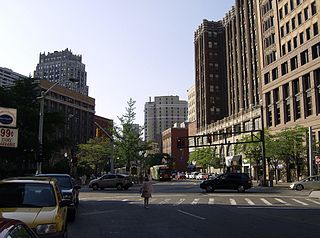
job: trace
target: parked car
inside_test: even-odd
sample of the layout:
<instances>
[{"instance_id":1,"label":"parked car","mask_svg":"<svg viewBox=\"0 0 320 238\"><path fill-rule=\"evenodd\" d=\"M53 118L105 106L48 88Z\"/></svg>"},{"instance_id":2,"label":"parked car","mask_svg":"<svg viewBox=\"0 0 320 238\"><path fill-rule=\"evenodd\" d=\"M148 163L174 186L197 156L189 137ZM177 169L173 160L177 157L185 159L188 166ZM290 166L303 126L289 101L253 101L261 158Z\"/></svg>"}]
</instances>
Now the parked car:
<instances>
[{"instance_id":1,"label":"parked car","mask_svg":"<svg viewBox=\"0 0 320 238\"><path fill-rule=\"evenodd\" d=\"M189 176L190 179L196 179L196 176L200 173L198 172L191 172L191 174Z\"/></svg>"},{"instance_id":2,"label":"parked car","mask_svg":"<svg viewBox=\"0 0 320 238\"><path fill-rule=\"evenodd\" d=\"M89 183L89 187L94 189L95 190L101 189L102 190L105 188L116 188L119 190L125 189L126 190L133 185L133 183L131 179L128 175L122 174L107 174L99 178L91 180Z\"/></svg>"},{"instance_id":3,"label":"parked car","mask_svg":"<svg viewBox=\"0 0 320 238\"><path fill-rule=\"evenodd\" d=\"M179 180L186 179L186 176L184 172L178 172L176 176L176 179Z\"/></svg>"},{"instance_id":4,"label":"parked car","mask_svg":"<svg viewBox=\"0 0 320 238\"><path fill-rule=\"evenodd\" d=\"M300 191L304 189L320 189L320 177L319 175L317 176L312 176L296 182L293 182L290 186L291 189Z\"/></svg>"},{"instance_id":5,"label":"parked car","mask_svg":"<svg viewBox=\"0 0 320 238\"><path fill-rule=\"evenodd\" d=\"M252 187L252 182L250 178L247 174L243 173L225 173L220 175L213 179L202 181L200 185L200 188L205 190L208 192L212 192L217 189L229 189L238 190L238 192L243 192L247 189L248 189Z\"/></svg>"},{"instance_id":6,"label":"parked car","mask_svg":"<svg viewBox=\"0 0 320 238\"><path fill-rule=\"evenodd\" d=\"M197 180L207 180L208 178L208 174L204 173L199 173L196 177Z\"/></svg>"},{"instance_id":7,"label":"parked car","mask_svg":"<svg viewBox=\"0 0 320 238\"><path fill-rule=\"evenodd\" d=\"M0 218L0 238L38 238L38 236L23 222L19 220L12 219Z\"/></svg>"},{"instance_id":8,"label":"parked car","mask_svg":"<svg viewBox=\"0 0 320 238\"><path fill-rule=\"evenodd\" d=\"M63 198L71 201L71 203L68 207L68 219L69 221L73 221L75 220L76 212L76 207L78 206L79 202L79 191L82 187L79 185L74 184L74 182L71 176L67 174L38 174L37 177L49 177L57 179L59 183L60 188L62 192Z\"/></svg>"},{"instance_id":9,"label":"parked car","mask_svg":"<svg viewBox=\"0 0 320 238\"><path fill-rule=\"evenodd\" d=\"M2 180L0 182L0 213L2 218L19 219L35 231L38 236L43 237L58 237L63 238L67 237L67 207L70 203L70 200L63 199L57 180L52 178L44 177L21 177L17 178L13 178Z\"/></svg>"}]
</instances>

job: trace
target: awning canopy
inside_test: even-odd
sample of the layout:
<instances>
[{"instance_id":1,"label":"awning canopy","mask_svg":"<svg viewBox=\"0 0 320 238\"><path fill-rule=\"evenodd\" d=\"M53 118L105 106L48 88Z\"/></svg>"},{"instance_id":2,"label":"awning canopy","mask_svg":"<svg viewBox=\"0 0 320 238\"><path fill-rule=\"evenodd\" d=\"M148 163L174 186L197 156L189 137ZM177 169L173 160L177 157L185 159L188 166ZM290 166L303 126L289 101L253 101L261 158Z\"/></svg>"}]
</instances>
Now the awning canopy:
<instances>
[{"instance_id":1,"label":"awning canopy","mask_svg":"<svg viewBox=\"0 0 320 238\"><path fill-rule=\"evenodd\" d=\"M225 159L226 166L229 167L233 165L240 165L241 163L242 155L235 155L233 156L226 156Z\"/></svg>"}]
</instances>

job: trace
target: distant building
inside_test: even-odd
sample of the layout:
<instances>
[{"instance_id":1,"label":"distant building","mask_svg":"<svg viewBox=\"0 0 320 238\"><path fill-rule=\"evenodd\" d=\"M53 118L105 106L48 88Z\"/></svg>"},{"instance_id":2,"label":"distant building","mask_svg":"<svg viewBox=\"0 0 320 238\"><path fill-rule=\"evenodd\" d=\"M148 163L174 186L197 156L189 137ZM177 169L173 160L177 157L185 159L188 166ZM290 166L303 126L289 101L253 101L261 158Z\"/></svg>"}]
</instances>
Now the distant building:
<instances>
[{"instance_id":1,"label":"distant building","mask_svg":"<svg viewBox=\"0 0 320 238\"><path fill-rule=\"evenodd\" d=\"M28 77L21 74L15 72L10 69L6 68L0 67L0 87L9 87L15 84L16 81L27 78Z\"/></svg>"},{"instance_id":2,"label":"distant building","mask_svg":"<svg viewBox=\"0 0 320 238\"><path fill-rule=\"evenodd\" d=\"M187 92L188 94L188 122L195 122L196 120L196 96L195 85L193 85L193 86L189 88Z\"/></svg>"},{"instance_id":3,"label":"distant building","mask_svg":"<svg viewBox=\"0 0 320 238\"><path fill-rule=\"evenodd\" d=\"M219 120L227 116L228 111L227 108L227 94L226 92L227 88L225 44L225 32L221 21L218 22L203 20L203 22L194 33L195 65L195 72L196 118L198 131L206 127L206 126Z\"/></svg>"},{"instance_id":4,"label":"distant building","mask_svg":"<svg viewBox=\"0 0 320 238\"><path fill-rule=\"evenodd\" d=\"M180 149L177 145L177 138L180 137L187 137L188 135L188 128L186 127L181 128L175 127L166 130L162 132L162 142L163 146L162 153L166 153L170 155L170 156L173 160L173 167L178 171L187 171L187 166L189 155L189 149L187 148Z\"/></svg>"},{"instance_id":5,"label":"distant building","mask_svg":"<svg viewBox=\"0 0 320 238\"><path fill-rule=\"evenodd\" d=\"M187 121L188 109L188 105L187 101L179 100L179 96L159 96L155 98L154 102L151 101L151 96L149 102L146 102L144 111L145 117L145 127L144 131L145 141L151 141L156 142L160 145L159 147L161 151L161 145L162 141L161 137L161 133L165 130L172 127L176 123L181 123Z\"/></svg>"},{"instance_id":6,"label":"distant building","mask_svg":"<svg viewBox=\"0 0 320 238\"><path fill-rule=\"evenodd\" d=\"M87 77L87 73L85 70L85 64L82 63L82 55L74 55L70 50L66 49L63 51L55 51L52 53L45 54L40 52L39 61L34 72L34 77L38 79L44 79L54 83L59 81L59 85L82 94L88 95Z\"/></svg>"}]
</instances>

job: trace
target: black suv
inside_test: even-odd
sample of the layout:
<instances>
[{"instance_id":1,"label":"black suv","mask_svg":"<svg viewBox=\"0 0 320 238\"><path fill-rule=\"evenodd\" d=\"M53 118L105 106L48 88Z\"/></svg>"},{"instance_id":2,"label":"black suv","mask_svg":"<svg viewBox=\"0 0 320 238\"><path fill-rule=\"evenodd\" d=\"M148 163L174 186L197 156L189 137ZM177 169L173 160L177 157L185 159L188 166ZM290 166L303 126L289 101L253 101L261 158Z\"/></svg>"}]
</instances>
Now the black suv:
<instances>
[{"instance_id":1,"label":"black suv","mask_svg":"<svg viewBox=\"0 0 320 238\"><path fill-rule=\"evenodd\" d=\"M75 220L76 208L78 206L79 202L79 191L82 187L79 185L75 185L74 180L70 175L66 174L39 174L35 176L46 177L48 177L55 178L58 182L64 199L70 200L72 202L71 203L68 207L68 219L69 221L73 221Z\"/></svg>"},{"instance_id":2,"label":"black suv","mask_svg":"<svg viewBox=\"0 0 320 238\"><path fill-rule=\"evenodd\" d=\"M204 181L200 184L200 188L205 190L208 192L212 192L217 189L229 189L238 190L238 192L243 192L247 189L251 188L252 186L252 182L248 175L244 173L224 173L212 179Z\"/></svg>"}]
</instances>

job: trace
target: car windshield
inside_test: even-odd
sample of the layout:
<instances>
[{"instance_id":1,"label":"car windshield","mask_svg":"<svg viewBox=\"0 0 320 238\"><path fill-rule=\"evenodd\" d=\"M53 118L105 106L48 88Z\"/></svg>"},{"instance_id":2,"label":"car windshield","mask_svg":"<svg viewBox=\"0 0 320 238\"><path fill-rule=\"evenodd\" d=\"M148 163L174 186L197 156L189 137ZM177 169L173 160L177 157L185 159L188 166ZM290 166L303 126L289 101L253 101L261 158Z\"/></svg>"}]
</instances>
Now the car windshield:
<instances>
[{"instance_id":1,"label":"car windshield","mask_svg":"<svg viewBox=\"0 0 320 238\"><path fill-rule=\"evenodd\" d=\"M0 208L9 207L50 207L56 205L56 200L54 194L53 188L50 184L28 183L4 183L0 185Z\"/></svg>"},{"instance_id":2,"label":"car windshield","mask_svg":"<svg viewBox=\"0 0 320 238\"><path fill-rule=\"evenodd\" d=\"M55 176L57 177L51 176L57 179L62 190L63 189L72 189L72 184L70 178L66 176L65 177L61 176Z\"/></svg>"}]
</instances>

